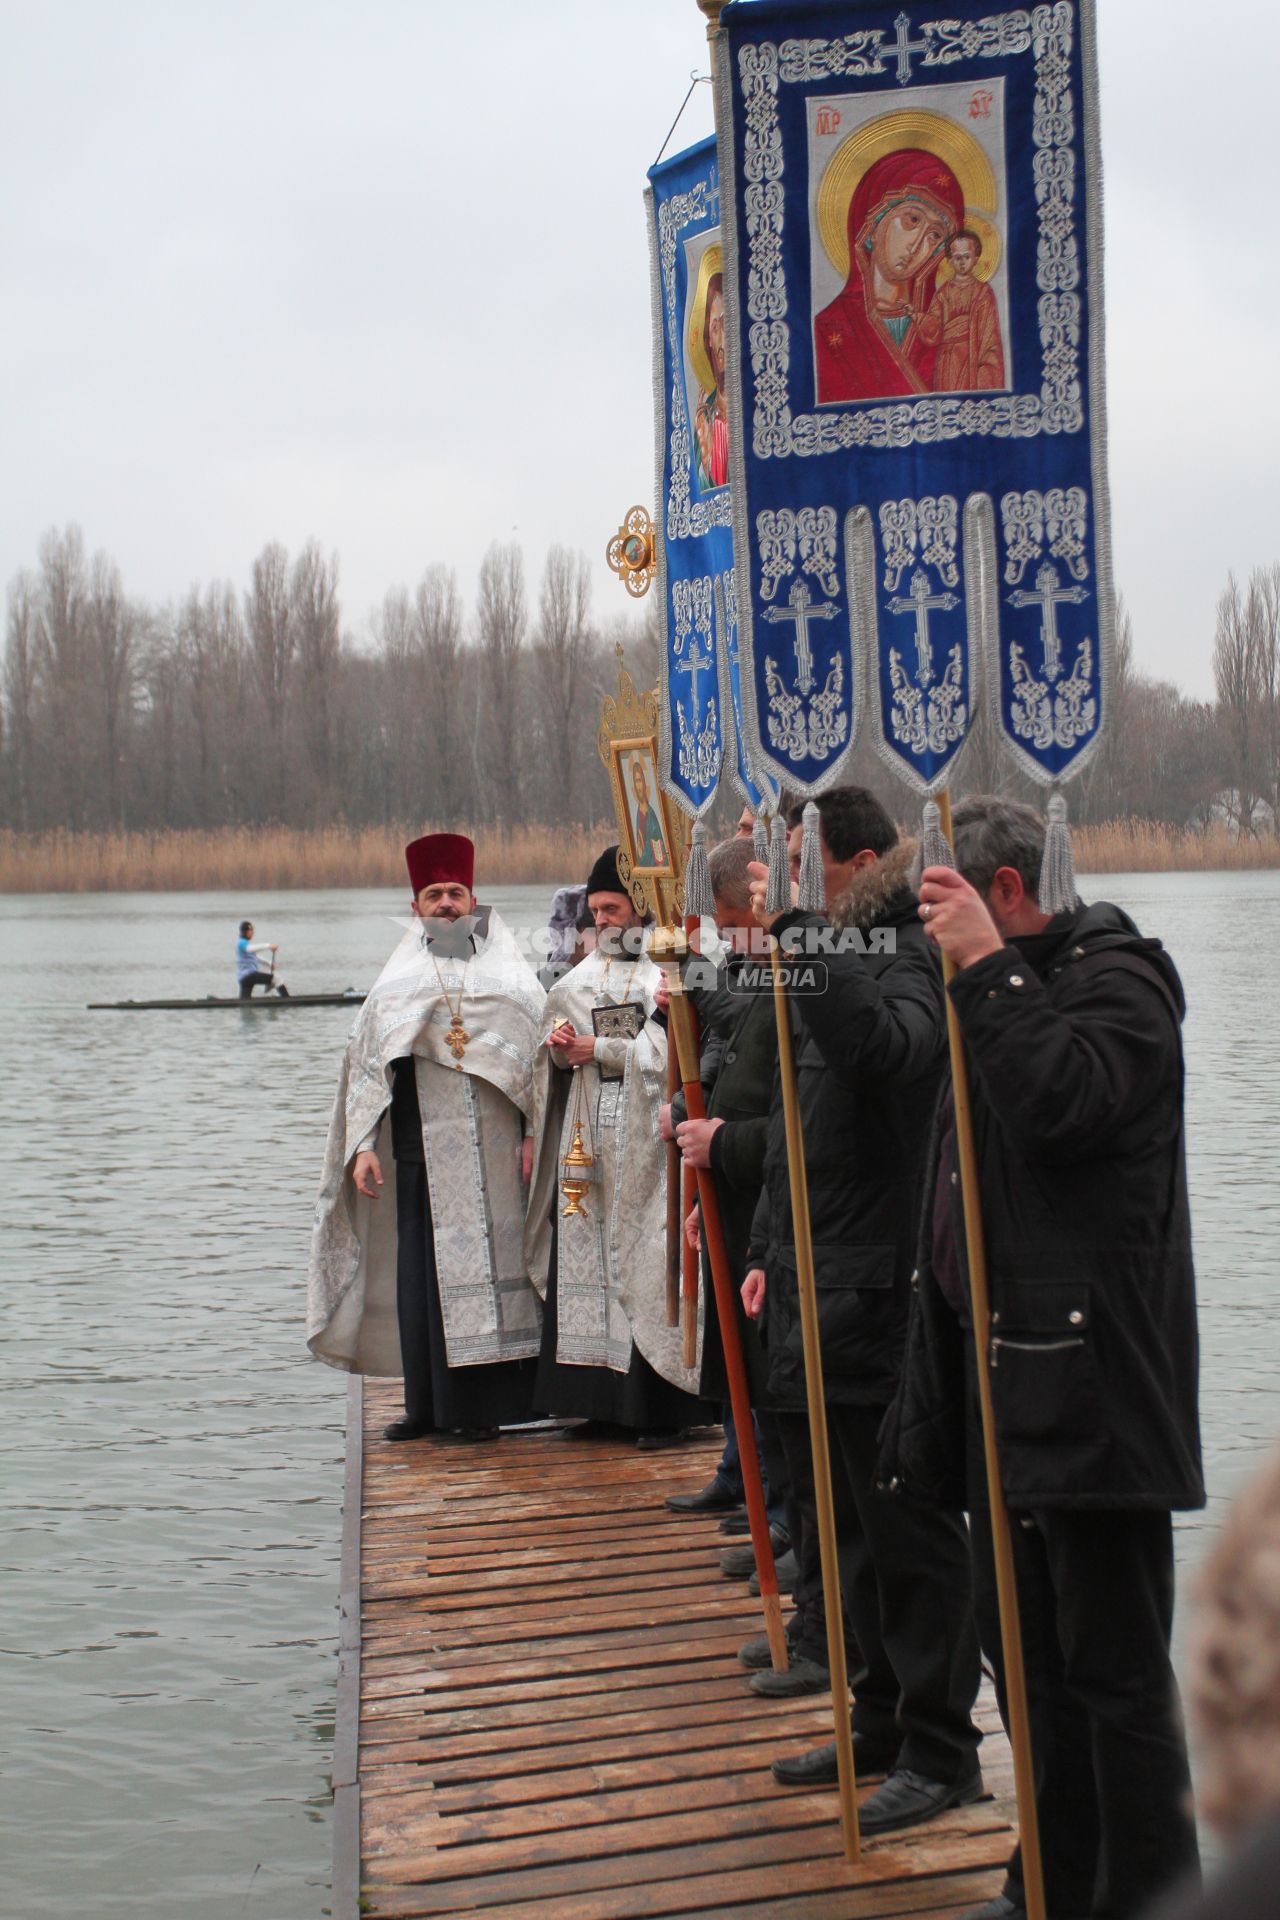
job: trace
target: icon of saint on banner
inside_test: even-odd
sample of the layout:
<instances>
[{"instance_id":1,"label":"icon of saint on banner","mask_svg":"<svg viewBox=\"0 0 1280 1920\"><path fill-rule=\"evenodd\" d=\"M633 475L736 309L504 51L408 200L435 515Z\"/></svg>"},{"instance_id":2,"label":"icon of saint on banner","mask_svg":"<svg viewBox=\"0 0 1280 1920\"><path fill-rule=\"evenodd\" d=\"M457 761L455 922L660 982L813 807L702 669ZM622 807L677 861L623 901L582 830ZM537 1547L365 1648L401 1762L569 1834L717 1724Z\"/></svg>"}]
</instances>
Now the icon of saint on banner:
<instances>
[{"instance_id":1,"label":"icon of saint on banner","mask_svg":"<svg viewBox=\"0 0 1280 1920\"><path fill-rule=\"evenodd\" d=\"M725 384L725 330L722 251L718 238L711 238L703 248L694 274L691 261L690 288L685 336L692 424L694 477L703 491L724 486L728 479L728 432Z\"/></svg>"},{"instance_id":2,"label":"icon of saint on banner","mask_svg":"<svg viewBox=\"0 0 1280 1920\"><path fill-rule=\"evenodd\" d=\"M672 872L672 864L660 808L654 797L657 790L657 772L651 745L625 747L619 753L619 770L627 812L628 852L633 872L663 876Z\"/></svg>"}]
</instances>

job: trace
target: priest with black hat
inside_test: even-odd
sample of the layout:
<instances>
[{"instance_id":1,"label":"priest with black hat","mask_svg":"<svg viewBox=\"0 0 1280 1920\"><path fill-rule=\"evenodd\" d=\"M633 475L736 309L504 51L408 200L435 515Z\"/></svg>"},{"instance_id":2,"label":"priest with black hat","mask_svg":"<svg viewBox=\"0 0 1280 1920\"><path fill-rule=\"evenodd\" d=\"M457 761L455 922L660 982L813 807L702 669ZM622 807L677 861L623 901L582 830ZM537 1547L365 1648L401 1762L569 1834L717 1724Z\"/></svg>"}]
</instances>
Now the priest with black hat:
<instances>
[{"instance_id":1,"label":"priest with black hat","mask_svg":"<svg viewBox=\"0 0 1280 1920\"><path fill-rule=\"evenodd\" d=\"M347 1047L332 1121L312 1247L307 1340L316 1356L345 1370L404 1377L405 1415L387 1428L386 1438L402 1442L436 1430L474 1436L529 1418L542 1311L524 1259L523 1230L532 1152L533 1079L546 995L511 934L492 909L475 905L473 844L463 835L437 832L406 847L414 920L364 1004Z\"/></svg>"},{"instance_id":2,"label":"priest with black hat","mask_svg":"<svg viewBox=\"0 0 1280 1920\"><path fill-rule=\"evenodd\" d=\"M543 1046L535 1079L535 1159L527 1233L528 1267L546 1306L535 1399L540 1412L585 1418L585 1425L567 1430L575 1438L633 1429L642 1444L656 1444L711 1416L695 1396L699 1369L683 1365L680 1330L667 1325L665 1306L665 1152L658 1130L658 1110L665 1098L667 1036L654 999L663 975L645 951L646 924L618 870L616 845L602 852L587 881L587 901L594 929L594 949L549 991L543 1018Z\"/></svg>"}]
</instances>

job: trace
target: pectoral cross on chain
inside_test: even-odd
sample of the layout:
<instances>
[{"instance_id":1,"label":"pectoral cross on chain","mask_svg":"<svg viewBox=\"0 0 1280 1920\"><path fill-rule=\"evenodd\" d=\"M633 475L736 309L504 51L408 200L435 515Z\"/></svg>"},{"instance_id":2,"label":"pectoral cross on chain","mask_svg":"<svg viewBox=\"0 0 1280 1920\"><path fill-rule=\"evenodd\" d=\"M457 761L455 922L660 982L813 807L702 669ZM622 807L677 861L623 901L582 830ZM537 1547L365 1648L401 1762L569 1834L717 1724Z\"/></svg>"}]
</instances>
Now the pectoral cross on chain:
<instances>
[{"instance_id":1,"label":"pectoral cross on chain","mask_svg":"<svg viewBox=\"0 0 1280 1920\"><path fill-rule=\"evenodd\" d=\"M796 689L805 696L811 691L816 681L808 631L809 623L814 620L829 620L837 616L839 609L834 603L812 603L805 582L797 580L790 590L788 608L771 607L764 610L762 617L772 623L787 621L794 623L795 629L794 647L797 667Z\"/></svg>"},{"instance_id":2,"label":"pectoral cross on chain","mask_svg":"<svg viewBox=\"0 0 1280 1920\"><path fill-rule=\"evenodd\" d=\"M1062 672L1061 640L1056 623L1056 608L1059 603L1079 604L1089 597L1087 589L1079 586L1060 588L1058 572L1051 562L1045 561L1037 571L1035 592L1020 590L1008 595L1009 604L1019 608L1038 604L1042 611L1040 635L1043 651L1045 678L1054 682Z\"/></svg>"},{"instance_id":3,"label":"pectoral cross on chain","mask_svg":"<svg viewBox=\"0 0 1280 1920\"><path fill-rule=\"evenodd\" d=\"M710 651L704 655L698 654L695 641L691 645L688 657L677 664L676 672L689 675L691 686L694 730L698 728L701 712L699 699L698 684L701 673L710 670L712 664Z\"/></svg>"},{"instance_id":4,"label":"pectoral cross on chain","mask_svg":"<svg viewBox=\"0 0 1280 1920\"><path fill-rule=\"evenodd\" d=\"M887 602L888 610L895 614L915 614L917 661L916 681L922 687L931 683L934 677L929 619L931 610L951 611L960 604L959 596L949 592L930 594L928 575L922 568L913 574L909 596L896 596Z\"/></svg>"},{"instance_id":5,"label":"pectoral cross on chain","mask_svg":"<svg viewBox=\"0 0 1280 1920\"><path fill-rule=\"evenodd\" d=\"M460 1015L455 1013L451 1018L449 1031L445 1038L445 1042L454 1056L456 1066L461 1070L462 1057L467 1045L472 1037L465 1028Z\"/></svg>"}]
</instances>

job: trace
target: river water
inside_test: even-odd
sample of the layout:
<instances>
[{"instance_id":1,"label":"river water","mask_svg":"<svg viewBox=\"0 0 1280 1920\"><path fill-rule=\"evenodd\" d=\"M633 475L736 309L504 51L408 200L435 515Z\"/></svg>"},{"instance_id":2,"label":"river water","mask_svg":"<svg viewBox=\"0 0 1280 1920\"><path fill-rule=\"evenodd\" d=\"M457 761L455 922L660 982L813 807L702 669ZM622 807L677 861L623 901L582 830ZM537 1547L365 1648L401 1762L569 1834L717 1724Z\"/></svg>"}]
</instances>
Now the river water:
<instances>
[{"instance_id":1,"label":"river water","mask_svg":"<svg viewBox=\"0 0 1280 1920\"><path fill-rule=\"evenodd\" d=\"M7 1084L5 1178L0 1194L0 1458L10 1517L0 1590L2 1911L53 1919L316 1920L327 1912L344 1379L309 1360L302 1338L303 1284L311 1211L337 1063L352 1015L344 1008L284 1012L86 1013L87 1000L230 991L236 919L251 912L261 938L280 941L281 974L296 991L368 985L396 937L394 896L355 892L21 897L0 901L0 1054ZM1117 899L1172 948L1187 982L1191 1176L1202 1303L1204 1425L1213 1503L1179 1532L1184 1564L1197 1559L1226 1497L1280 1429L1280 1347L1272 1298L1280 1238L1280 1190L1270 1157L1280 1120L1280 873L1113 876L1084 893ZM494 889L493 900L512 922L539 923L551 890Z\"/></svg>"}]
</instances>

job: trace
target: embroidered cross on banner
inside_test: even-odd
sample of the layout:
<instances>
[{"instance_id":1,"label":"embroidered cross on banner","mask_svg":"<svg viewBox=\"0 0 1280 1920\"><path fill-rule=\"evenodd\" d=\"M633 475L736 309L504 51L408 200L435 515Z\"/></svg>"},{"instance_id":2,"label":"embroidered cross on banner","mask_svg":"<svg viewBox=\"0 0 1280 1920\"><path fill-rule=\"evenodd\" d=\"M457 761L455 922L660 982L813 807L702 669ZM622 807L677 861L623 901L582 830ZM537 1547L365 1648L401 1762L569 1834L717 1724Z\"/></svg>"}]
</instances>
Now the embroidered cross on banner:
<instances>
[{"instance_id":1,"label":"embroidered cross on banner","mask_svg":"<svg viewBox=\"0 0 1280 1920\"><path fill-rule=\"evenodd\" d=\"M702 673L711 669L712 663L710 651L703 655L699 654L695 644L691 644L688 656L677 664L676 672L689 675L691 688L694 726L698 724L702 711L699 696L699 680Z\"/></svg>"},{"instance_id":2,"label":"embroidered cross on banner","mask_svg":"<svg viewBox=\"0 0 1280 1920\"><path fill-rule=\"evenodd\" d=\"M1046 679L1056 680L1061 672L1061 641L1056 622L1056 608L1059 603L1079 604L1089 597L1087 590L1079 586L1060 588L1058 572L1051 562L1045 561L1037 571L1035 592L1019 590L1008 595L1009 604L1021 608L1038 604L1041 608L1041 625L1040 634L1044 657L1044 672Z\"/></svg>"},{"instance_id":3,"label":"embroidered cross on banner","mask_svg":"<svg viewBox=\"0 0 1280 1920\"><path fill-rule=\"evenodd\" d=\"M896 39L895 45L885 49L891 58L896 56L898 84L902 86L909 85L911 78L911 54L927 55L931 49L929 40L912 41L910 37L910 19L903 11L894 20Z\"/></svg>"},{"instance_id":4,"label":"embroidered cross on banner","mask_svg":"<svg viewBox=\"0 0 1280 1920\"><path fill-rule=\"evenodd\" d=\"M955 593L930 594L928 575L920 568L913 575L908 597L898 595L887 602L888 610L897 615L914 614L918 663L915 677L919 685L924 686L933 680L932 644L929 627L929 615L932 610L951 611L961 603Z\"/></svg>"},{"instance_id":5,"label":"embroidered cross on banner","mask_svg":"<svg viewBox=\"0 0 1280 1920\"><path fill-rule=\"evenodd\" d=\"M832 603L812 603L805 582L797 580L791 587L788 608L769 607L763 611L762 618L773 623L788 621L795 624L794 648L797 668L797 690L806 696L816 684L808 632L809 623L814 620L830 620L838 615L839 607Z\"/></svg>"}]
</instances>

